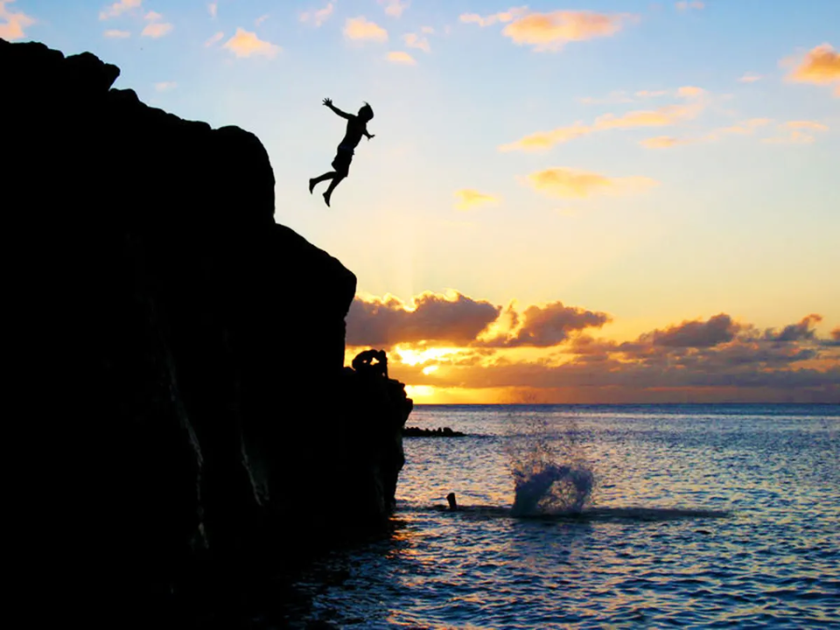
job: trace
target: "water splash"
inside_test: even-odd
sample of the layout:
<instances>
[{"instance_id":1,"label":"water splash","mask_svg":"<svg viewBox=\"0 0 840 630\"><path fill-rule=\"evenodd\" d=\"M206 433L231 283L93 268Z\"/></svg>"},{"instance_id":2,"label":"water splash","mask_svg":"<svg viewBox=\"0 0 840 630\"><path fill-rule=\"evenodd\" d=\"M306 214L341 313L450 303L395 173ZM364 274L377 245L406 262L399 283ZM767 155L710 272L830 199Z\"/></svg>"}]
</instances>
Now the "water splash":
<instances>
[{"instance_id":1,"label":"water splash","mask_svg":"<svg viewBox=\"0 0 840 630\"><path fill-rule=\"evenodd\" d=\"M584 453L576 438L578 431L573 417L567 418L563 427L549 427L542 413L525 413L511 419L511 425L518 433L511 441L507 450L515 489L515 499L510 513L515 516L536 516L580 513L590 502L595 484L595 477L584 457Z\"/></svg>"},{"instance_id":2,"label":"water splash","mask_svg":"<svg viewBox=\"0 0 840 630\"><path fill-rule=\"evenodd\" d=\"M531 516L549 514L580 513L589 502L594 482L594 477L591 471L585 468L553 464L548 464L534 472L514 470L516 496L510 513L515 516Z\"/></svg>"}]
</instances>

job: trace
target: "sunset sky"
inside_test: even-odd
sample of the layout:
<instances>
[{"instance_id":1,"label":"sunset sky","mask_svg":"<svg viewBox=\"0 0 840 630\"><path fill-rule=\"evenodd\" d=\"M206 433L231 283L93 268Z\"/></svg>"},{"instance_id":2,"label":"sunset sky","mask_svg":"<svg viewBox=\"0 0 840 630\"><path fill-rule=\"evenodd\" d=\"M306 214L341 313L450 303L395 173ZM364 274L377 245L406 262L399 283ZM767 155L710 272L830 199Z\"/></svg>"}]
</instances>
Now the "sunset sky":
<instances>
[{"instance_id":1,"label":"sunset sky","mask_svg":"<svg viewBox=\"0 0 840 630\"><path fill-rule=\"evenodd\" d=\"M538 1L520 7L492 0L217 0L145 0L97 1L0 0L0 37L14 41L40 41L67 54L89 51L122 69L115 88L132 89L148 104L214 126L237 125L257 134L268 150L277 180L276 218L340 260L358 276L358 295L348 317L348 360L366 346L388 349L391 375L405 382L417 403L800 401L840 402L840 0ZM330 208L307 190L307 179L329 170L344 123L320 103L325 96L352 113L368 100L374 110L370 141L363 140ZM156 186L137 172L137 185Z\"/></svg>"}]
</instances>

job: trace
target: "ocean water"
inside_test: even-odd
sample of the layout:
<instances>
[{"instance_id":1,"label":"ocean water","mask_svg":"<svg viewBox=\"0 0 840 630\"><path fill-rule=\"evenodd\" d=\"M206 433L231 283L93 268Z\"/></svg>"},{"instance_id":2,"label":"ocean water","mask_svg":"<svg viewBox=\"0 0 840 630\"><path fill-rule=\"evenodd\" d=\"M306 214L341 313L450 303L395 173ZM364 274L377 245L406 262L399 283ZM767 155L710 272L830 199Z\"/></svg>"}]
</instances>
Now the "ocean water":
<instances>
[{"instance_id":1,"label":"ocean water","mask_svg":"<svg viewBox=\"0 0 840 630\"><path fill-rule=\"evenodd\" d=\"M418 406L408 421L411 426L452 428L469 434L462 438L405 438L406 463L399 481L393 537L333 554L317 563L294 586L307 604L298 615L300 627L450 629L684 627L840 628L840 406L689 406ZM445 510L447 493L455 492L460 510Z\"/></svg>"}]
</instances>

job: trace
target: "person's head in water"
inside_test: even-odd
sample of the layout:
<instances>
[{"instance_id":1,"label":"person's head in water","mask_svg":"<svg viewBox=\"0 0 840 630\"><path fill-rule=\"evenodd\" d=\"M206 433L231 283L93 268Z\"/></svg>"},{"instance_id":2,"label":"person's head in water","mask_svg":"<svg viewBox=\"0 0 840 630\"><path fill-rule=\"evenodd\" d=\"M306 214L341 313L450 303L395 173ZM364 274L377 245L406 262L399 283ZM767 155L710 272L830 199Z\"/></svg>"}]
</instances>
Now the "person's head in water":
<instances>
[{"instance_id":1,"label":"person's head in water","mask_svg":"<svg viewBox=\"0 0 840 630\"><path fill-rule=\"evenodd\" d=\"M367 122L373 119L374 113L370 105L366 101L363 107L361 107L358 113L358 116L362 121Z\"/></svg>"}]
</instances>

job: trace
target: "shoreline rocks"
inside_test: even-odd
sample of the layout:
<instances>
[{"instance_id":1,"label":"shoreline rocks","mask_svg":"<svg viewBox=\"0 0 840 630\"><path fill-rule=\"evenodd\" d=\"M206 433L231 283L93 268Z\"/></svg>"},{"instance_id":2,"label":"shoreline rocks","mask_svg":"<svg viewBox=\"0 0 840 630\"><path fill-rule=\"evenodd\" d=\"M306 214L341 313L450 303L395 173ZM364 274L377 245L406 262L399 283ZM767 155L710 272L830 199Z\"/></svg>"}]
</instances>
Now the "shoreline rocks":
<instances>
[{"instance_id":1,"label":"shoreline rocks","mask_svg":"<svg viewBox=\"0 0 840 630\"><path fill-rule=\"evenodd\" d=\"M402 432L403 437L463 437L467 434L458 431L454 431L448 427L439 427L435 429L430 429L414 427L405 427Z\"/></svg>"}]
</instances>

